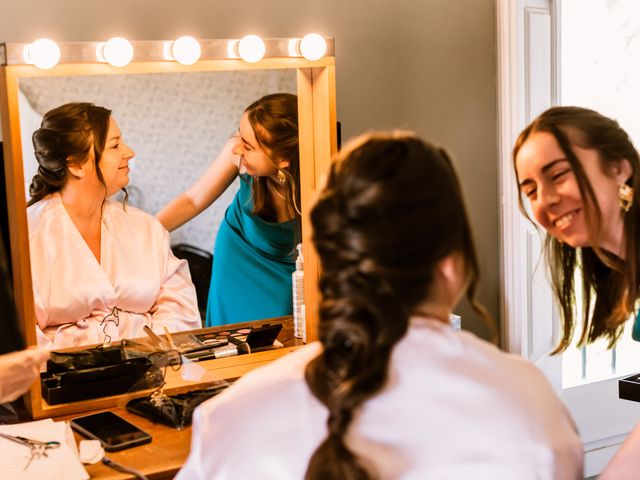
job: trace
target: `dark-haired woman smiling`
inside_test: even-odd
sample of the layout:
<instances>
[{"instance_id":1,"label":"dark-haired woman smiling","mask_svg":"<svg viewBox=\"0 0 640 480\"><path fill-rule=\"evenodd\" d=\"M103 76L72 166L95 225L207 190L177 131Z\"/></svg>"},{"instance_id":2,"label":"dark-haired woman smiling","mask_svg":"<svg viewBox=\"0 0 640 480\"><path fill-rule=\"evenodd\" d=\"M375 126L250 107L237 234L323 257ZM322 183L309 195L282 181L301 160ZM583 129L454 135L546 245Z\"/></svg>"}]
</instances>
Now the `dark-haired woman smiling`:
<instances>
[{"instance_id":1,"label":"dark-haired woman smiling","mask_svg":"<svg viewBox=\"0 0 640 480\"><path fill-rule=\"evenodd\" d=\"M521 195L520 201L528 203L536 220L547 232L545 247L554 288L563 321L563 335L556 353L567 348L578 323L575 310L576 271L580 272L584 296L580 345L605 337L611 347L617 341L640 296L640 269L638 213L640 198L640 157L629 136L616 121L590 109L568 106L552 107L541 114L520 134L513 151L514 163ZM640 337L640 329L634 336Z\"/></svg>"},{"instance_id":2,"label":"dark-haired woman smiling","mask_svg":"<svg viewBox=\"0 0 640 480\"><path fill-rule=\"evenodd\" d=\"M146 335L142 327L148 326L161 334L166 326L170 331L196 329L201 325L195 292L186 261L175 258L170 250L168 233L156 219L140 210L114 201L109 198L128 184L129 162L134 156L133 150L126 144L110 110L88 103L69 103L45 113L41 127L33 133L34 150L39 165L38 172L32 179L28 212L30 250L39 344L53 348L101 343Z\"/></svg>"},{"instance_id":3,"label":"dark-haired woman smiling","mask_svg":"<svg viewBox=\"0 0 640 480\"><path fill-rule=\"evenodd\" d=\"M562 318L563 334L555 353L563 351L570 345L574 332L579 331L578 346L604 338L612 348L620 337L630 317L635 316L632 335L635 340L640 340L640 320L636 315L640 296L640 226L638 217L640 202L640 156L627 132L615 120L590 109L573 106L557 106L544 111L520 133L513 152L514 162L522 203L528 203L535 219L547 232L545 245L554 291ZM635 429L600 477L604 480L638 478L640 465L640 424ZM583 292L582 312L576 311L576 291ZM580 282L576 282L576 273L580 274Z\"/></svg>"},{"instance_id":4,"label":"dark-haired woman smiling","mask_svg":"<svg viewBox=\"0 0 640 480\"><path fill-rule=\"evenodd\" d=\"M291 275L295 269L295 248L300 239L300 191L298 133L298 109L297 96L289 93L277 93L264 96L247 107L242 115L237 136L232 137L199 180L160 211L156 216L170 232L192 218L215 202L239 174L241 179L240 187L226 211L216 238L206 317L206 326L213 326L292 314Z\"/></svg>"},{"instance_id":5,"label":"dark-haired woman smiling","mask_svg":"<svg viewBox=\"0 0 640 480\"><path fill-rule=\"evenodd\" d=\"M350 144L341 152L311 213L313 240L321 262L319 341L243 377L226 392L201 406L195 415L192 451L179 479L219 478L308 479L570 479L582 478L582 446L568 414L541 373L527 361L507 354L466 332L453 332L448 323L448 315L464 293L479 312L483 312L473 299L478 275L476 255L459 184L446 152L405 133L367 135Z\"/></svg>"}]
</instances>

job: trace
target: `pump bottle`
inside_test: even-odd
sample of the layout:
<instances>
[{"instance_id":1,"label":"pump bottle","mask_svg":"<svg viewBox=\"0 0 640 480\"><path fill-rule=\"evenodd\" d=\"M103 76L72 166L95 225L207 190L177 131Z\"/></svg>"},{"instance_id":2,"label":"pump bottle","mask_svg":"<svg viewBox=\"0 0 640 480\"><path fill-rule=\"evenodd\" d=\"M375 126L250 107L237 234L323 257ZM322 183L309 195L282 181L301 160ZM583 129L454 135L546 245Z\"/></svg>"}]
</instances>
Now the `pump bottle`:
<instances>
[{"instance_id":1,"label":"pump bottle","mask_svg":"<svg viewBox=\"0 0 640 480\"><path fill-rule=\"evenodd\" d=\"M296 261L296 269L292 274L292 286L293 308L294 330L294 337L299 338L306 342L306 324L305 317L304 294L304 287L303 256L302 245L301 243L297 245L298 255Z\"/></svg>"}]
</instances>

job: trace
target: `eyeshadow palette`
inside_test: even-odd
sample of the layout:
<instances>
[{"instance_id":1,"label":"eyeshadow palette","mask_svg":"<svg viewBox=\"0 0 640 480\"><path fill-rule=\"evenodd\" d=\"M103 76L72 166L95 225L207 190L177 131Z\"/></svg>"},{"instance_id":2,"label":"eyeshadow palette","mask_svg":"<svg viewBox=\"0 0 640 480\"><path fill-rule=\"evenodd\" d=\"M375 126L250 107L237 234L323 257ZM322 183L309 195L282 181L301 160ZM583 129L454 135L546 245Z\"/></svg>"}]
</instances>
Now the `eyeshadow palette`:
<instances>
[{"instance_id":1,"label":"eyeshadow palette","mask_svg":"<svg viewBox=\"0 0 640 480\"><path fill-rule=\"evenodd\" d=\"M180 353L190 353L220 347L228 344L228 340L219 338L212 338L202 342L196 335L190 334L173 333L172 338L177 348Z\"/></svg>"},{"instance_id":2,"label":"eyeshadow palette","mask_svg":"<svg viewBox=\"0 0 640 480\"><path fill-rule=\"evenodd\" d=\"M236 329L231 329L194 335L198 341L205 345L217 342L228 342L237 345L244 343L248 344L251 350L272 346L283 327L281 323L275 324L266 324L256 328L248 327L244 327Z\"/></svg>"}]
</instances>

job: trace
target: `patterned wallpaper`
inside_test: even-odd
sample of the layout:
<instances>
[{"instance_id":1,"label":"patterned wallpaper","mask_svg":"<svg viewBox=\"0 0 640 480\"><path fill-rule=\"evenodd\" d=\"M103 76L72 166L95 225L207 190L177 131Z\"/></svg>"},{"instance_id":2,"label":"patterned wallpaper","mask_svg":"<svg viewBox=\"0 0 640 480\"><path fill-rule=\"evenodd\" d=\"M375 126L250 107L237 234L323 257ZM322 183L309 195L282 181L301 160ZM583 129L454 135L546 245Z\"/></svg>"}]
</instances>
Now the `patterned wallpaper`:
<instances>
[{"instance_id":1,"label":"patterned wallpaper","mask_svg":"<svg viewBox=\"0 0 640 480\"><path fill-rule=\"evenodd\" d=\"M111 109L127 143L137 154L131 165L129 192L130 204L154 214L172 199L191 185L204 171L231 134L237 130L240 117L245 107L265 94L279 92L296 92L296 70L257 70L253 71L121 75L107 76L30 78L20 80L21 99L20 109L25 167L25 181L27 189L36 167L30 136L39 125L43 114L50 109L71 101L88 101ZM237 188L237 181L205 212L171 234L173 244L186 242L211 252L218 226Z\"/></svg>"}]
</instances>

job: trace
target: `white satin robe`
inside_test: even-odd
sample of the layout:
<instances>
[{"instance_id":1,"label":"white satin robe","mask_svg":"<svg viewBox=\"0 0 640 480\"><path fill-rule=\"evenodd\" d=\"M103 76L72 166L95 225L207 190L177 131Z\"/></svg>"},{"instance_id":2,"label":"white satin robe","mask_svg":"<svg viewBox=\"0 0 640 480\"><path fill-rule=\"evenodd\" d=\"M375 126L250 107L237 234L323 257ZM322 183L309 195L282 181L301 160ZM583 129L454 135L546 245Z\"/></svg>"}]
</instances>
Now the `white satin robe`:
<instances>
[{"instance_id":1,"label":"white satin robe","mask_svg":"<svg viewBox=\"0 0 640 480\"><path fill-rule=\"evenodd\" d=\"M583 446L570 416L541 372L522 358L499 351L496 347L467 332L456 332L440 321L415 318L405 336L395 347L391 356L388 385L355 412L346 440L352 450L375 468L381 479L494 480L582 480ZM303 478L311 455L326 437L328 411L310 392L304 378L305 367L321 350L319 343L313 343L268 365L249 372L226 391L201 405L195 411L190 455L176 480L229 480L255 478L262 480L298 480Z\"/></svg>"},{"instance_id":2,"label":"white satin robe","mask_svg":"<svg viewBox=\"0 0 640 480\"><path fill-rule=\"evenodd\" d=\"M144 337L143 326L148 325L157 333L163 333L164 326L173 331L202 328L195 291L186 261L177 259L171 252L168 233L155 218L138 209L110 200L105 202L101 232L101 261L97 260L66 212L59 193L55 193L28 208L30 251L39 345L56 348L103 343L107 334L114 341L125 338Z\"/></svg>"}]
</instances>

